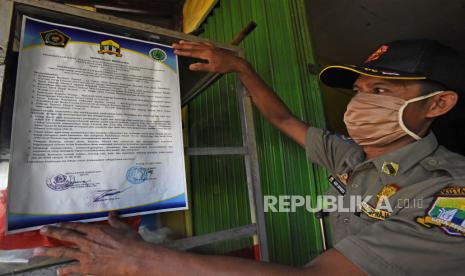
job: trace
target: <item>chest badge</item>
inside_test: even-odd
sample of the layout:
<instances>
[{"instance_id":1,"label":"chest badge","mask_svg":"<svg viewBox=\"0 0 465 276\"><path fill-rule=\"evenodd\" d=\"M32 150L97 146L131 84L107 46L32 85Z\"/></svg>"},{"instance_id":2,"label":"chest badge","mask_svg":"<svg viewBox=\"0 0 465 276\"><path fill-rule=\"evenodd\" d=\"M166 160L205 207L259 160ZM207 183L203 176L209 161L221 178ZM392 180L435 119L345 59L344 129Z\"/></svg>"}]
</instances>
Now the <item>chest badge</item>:
<instances>
[{"instance_id":1,"label":"chest badge","mask_svg":"<svg viewBox=\"0 0 465 276\"><path fill-rule=\"evenodd\" d=\"M344 172L346 173L338 174L337 176L340 181L344 184L347 185L348 182L350 177L350 172Z\"/></svg>"},{"instance_id":2,"label":"chest badge","mask_svg":"<svg viewBox=\"0 0 465 276\"><path fill-rule=\"evenodd\" d=\"M337 179L333 176L331 174L328 178L328 180L333 187L342 195L345 195L346 191L346 188L344 184L343 184Z\"/></svg>"},{"instance_id":3,"label":"chest badge","mask_svg":"<svg viewBox=\"0 0 465 276\"><path fill-rule=\"evenodd\" d=\"M377 208L382 205L392 196L401 188L398 185L394 184L388 184L383 187L377 195L377 202L376 204Z\"/></svg>"},{"instance_id":4,"label":"chest badge","mask_svg":"<svg viewBox=\"0 0 465 276\"><path fill-rule=\"evenodd\" d=\"M376 206L375 208L367 202L362 201L360 205L360 210L368 216L372 218L380 220L384 220L392 215L392 208L388 200L392 196L397 193L400 188L397 184L388 184L383 187L377 195Z\"/></svg>"},{"instance_id":5,"label":"chest badge","mask_svg":"<svg viewBox=\"0 0 465 276\"><path fill-rule=\"evenodd\" d=\"M395 162L390 162L384 161L384 162L382 166L382 171L386 174L392 176L396 176L399 169L399 164Z\"/></svg>"},{"instance_id":6,"label":"chest badge","mask_svg":"<svg viewBox=\"0 0 465 276\"><path fill-rule=\"evenodd\" d=\"M428 228L435 226L440 227L448 235L465 237L465 196L463 196L465 189L462 187L447 187L442 190L435 200L425 216L416 218L416 222ZM462 194L462 197L457 195Z\"/></svg>"}]
</instances>

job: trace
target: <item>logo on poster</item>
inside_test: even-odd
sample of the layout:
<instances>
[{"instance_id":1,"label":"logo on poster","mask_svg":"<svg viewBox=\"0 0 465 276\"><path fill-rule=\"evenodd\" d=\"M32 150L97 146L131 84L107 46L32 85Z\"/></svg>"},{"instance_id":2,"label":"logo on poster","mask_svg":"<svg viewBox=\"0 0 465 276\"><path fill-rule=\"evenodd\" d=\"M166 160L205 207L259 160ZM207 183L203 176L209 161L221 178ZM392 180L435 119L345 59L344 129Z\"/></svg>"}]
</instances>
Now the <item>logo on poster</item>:
<instances>
[{"instance_id":1,"label":"logo on poster","mask_svg":"<svg viewBox=\"0 0 465 276\"><path fill-rule=\"evenodd\" d=\"M149 53L150 57L155 60L158 61L162 62L166 60L167 56L166 52L163 50L158 48L154 48L149 51Z\"/></svg>"},{"instance_id":2,"label":"logo on poster","mask_svg":"<svg viewBox=\"0 0 465 276\"><path fill-rule=\"evenodd\" d=\"M55 29L56 30L51 30L44 32L40 33L45 45L50 46L58 47L65 48L70 39L70 37L60 31Z\"/></svg>"},{"instance_id":3,"label":"logo on poster","mask_svg":"<svg viewBox=\"0 0 465 276\"><path fill-rule=\"evenodd\" d=\"M100 48L98 51L99 54L105 54L114 55L117 57L122 57L121 50L121 48L119 44L112 40L106 40L100 42Z\"/></svg>"}]
</instances>

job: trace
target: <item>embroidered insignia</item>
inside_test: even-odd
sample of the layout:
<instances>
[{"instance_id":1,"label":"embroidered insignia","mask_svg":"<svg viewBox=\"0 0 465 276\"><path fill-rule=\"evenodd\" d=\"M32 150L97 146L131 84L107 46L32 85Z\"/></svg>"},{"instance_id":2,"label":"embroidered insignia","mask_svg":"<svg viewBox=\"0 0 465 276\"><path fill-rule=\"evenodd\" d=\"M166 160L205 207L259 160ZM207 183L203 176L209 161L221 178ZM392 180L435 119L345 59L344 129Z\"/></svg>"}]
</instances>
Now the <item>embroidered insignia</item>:
<instances>
[{"instance_id":1,"label":"embroidered insignia","mask_svg":"<svg viewBox=\"0 0 465 276\"><path fill-rule=\"evenodd\" d=\"M382 71L380 72L384 75L396 76L400 76L400 74L395 72L390 72Z\"/></svg>"},{"instance_id":2,"label":"embroidered insignia","mask_svg":"<svg viewBox=\"0 0 465 276\"><path fill-rule=\"evenodd\" d=\"M346 191L346 187L341 183L334 177L331 174L328 178L328 180L333 187L342 195L345 195Z\"/></svg>"},{"instance_id":3,"label":"embroidered insignia","mask_svg":"<svg viewBox=\"0 0 465 276\"><path fill-rule=\"evenodd\" d=\"M388 184L381 189L376 196L377 198L376 207L374 207L368 203L363 200L360 205L360 210L370 217L380 220L384 220L392 215L392 208L390 204L388 199L392 196L397 193L400 188L397 184Z\"/></svg>"},{"instance_id":4,"label":"embroidered insignia","mask_svg":"<svg viewBox=\"0 0 465 276\"><path fill-rule=\"evenodd\" d=\"M394 184L387 184L389 185L385 185L377 195L377 199L376 208L379 208L380 205L382 205L383 201L387 200L387 199L395 194L400 188L398 185Z\"/></svg>"},{"instance_id":5,"label":"embroidered insignia","mask_svg":"<svg viewBox=\"0 0 465 276\"><path fill-rule=\"evenodd\" d=\"M338 174L337 176L340 181L344 184L347 185L348 181L350 177L350 173L352 172L345 172L347 173Z\"/></svg>"},{"instance_id":6,"label":"embroidered insignia","mask_svg":"<svg viewBox=\"0 0 465 276\"><path fill-rule=\"evenodd\" d=\"M394 162L389 162L385 161L382 166L382 171L386 174L392 176L398 175L397 174L399 168L399 164Z\"/></svg>"},{"instance_id":7,"label":"embroidered insignia","mask_svg":"<svg viewBox=\"0 0 465 276\"><path fill-rule=\"evenodd\" d=\"M435 226L440 227L446 234L456 236L465 236L465 197L455 196L445 196L437 196L434 202L427 213L427 215L423 217L416 217L416 222L428 228Z\"/></svg>"},{"instance_id":8,"label":"embroidered insignia","mask_svg":"<svg viewBox=\"0 0 465 276\"><path fill-rule=\"evenodd\" d=\"M373 54L369 56L365 62L366 63L368 63L375 60L379 59L381 56L382 55L388 51L389 47L388 45L382 45L381 47L376 50Z\"/></svg>"},{"instance_id":9,"label":"embroidered insignia","mask_svg":"<svg viewBox=\"0 0 465 276\"><path fill-rule=\"evenodd\" d=\"M364 201L362 201L360 205L360 210L370 217L373 218L380 220L384 220L389 217L391 216L392 212L385 210L375 208L368 203Z\"/></svg>"},{"instance_id":10,"label":"embroidered insignia","mask_svg":"<svg viewBox=\"0 0 465 276\"><path fill-rule=\"evenodd\" d=\"M449 186L451 187L446 187L441 190L440 193L442 195L465 195L465 187Z\"/></svg>"}]
</instances>

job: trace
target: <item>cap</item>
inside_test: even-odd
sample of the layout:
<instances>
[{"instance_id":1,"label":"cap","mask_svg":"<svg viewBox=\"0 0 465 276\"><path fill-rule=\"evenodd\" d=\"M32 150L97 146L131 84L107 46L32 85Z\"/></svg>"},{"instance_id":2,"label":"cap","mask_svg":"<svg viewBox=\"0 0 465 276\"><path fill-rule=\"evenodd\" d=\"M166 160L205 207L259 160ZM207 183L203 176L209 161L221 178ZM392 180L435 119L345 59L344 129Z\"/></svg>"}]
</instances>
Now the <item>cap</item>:
<instances>
[{"instance_id":1,"label":"cap","mask_svg":"<svg viewBox=\"0 0 465 276\"><path fill-rule=\"evenodd\" d=\"M449 89L458 92L465 92L465 63L463 58L457 51L438 42L433 40L400 40L381 45L374 53L370 55L362 65L334 65L324 68L320 73L320 80L325 84L332 87L352 89L353 84L359 75L363 75L386 79L411 80L429 80L437 82Z\"/></svg>"}]
</instances>

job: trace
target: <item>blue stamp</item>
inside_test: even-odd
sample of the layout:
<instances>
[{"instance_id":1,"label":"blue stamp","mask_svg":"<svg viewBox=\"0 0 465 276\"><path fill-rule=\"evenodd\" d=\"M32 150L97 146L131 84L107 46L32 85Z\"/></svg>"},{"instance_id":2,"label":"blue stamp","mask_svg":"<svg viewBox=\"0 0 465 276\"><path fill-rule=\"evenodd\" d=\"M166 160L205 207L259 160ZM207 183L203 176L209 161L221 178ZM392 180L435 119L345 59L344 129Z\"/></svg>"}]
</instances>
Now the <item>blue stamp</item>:
<instances>
[{"instance_id":1,"label":"blue stamp","mask_svg":"<svg viewBox=\"0 0 465 276\"><path fill-rule=\"evenodd\" d=\"M59 174L52 177L48 178L47 177L46 184L50 189L57 191L60 191L65 190L69 188L73 185L74 181L74 177L69 175L61 174Z\"/></svg>"},{"instance_id":2,"label":"blue stamp","mask_svg":"<svg viewBox=\"0 0 465 276\"><path fill-rule=\"evenodd\" d=\"M148 169L145 168L140 166L134 166L130 168L129 168L126 174L127 181L133 184L139 184L143 183L147 180L149 176L149 172Z\"/></svg>"}]
</instances>

